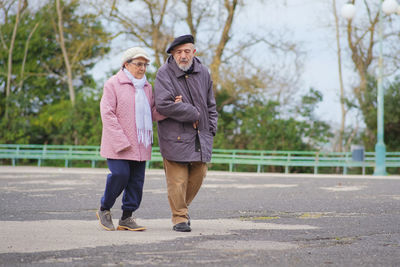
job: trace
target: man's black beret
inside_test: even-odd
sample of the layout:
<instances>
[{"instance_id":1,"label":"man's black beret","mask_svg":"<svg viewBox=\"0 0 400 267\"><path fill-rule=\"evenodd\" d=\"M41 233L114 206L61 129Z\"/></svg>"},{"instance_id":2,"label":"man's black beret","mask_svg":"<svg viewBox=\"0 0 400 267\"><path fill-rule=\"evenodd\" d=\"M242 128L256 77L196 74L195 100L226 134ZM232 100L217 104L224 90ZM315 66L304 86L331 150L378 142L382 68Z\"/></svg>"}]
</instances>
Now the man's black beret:
<instances>
[{"instance_id":1,"label":"man's black beret","mask_svg":"<svg viewBox=\"0 0 400 267\"><path fill-rule=\"evenodd\" d=\"M175 47L183 44L190 43L194 44L194 38L193 36L189 34L190 35L185 35L177 37L174 40L170 45L166 52L169 54Z\"/></svg>"}]
</instances>

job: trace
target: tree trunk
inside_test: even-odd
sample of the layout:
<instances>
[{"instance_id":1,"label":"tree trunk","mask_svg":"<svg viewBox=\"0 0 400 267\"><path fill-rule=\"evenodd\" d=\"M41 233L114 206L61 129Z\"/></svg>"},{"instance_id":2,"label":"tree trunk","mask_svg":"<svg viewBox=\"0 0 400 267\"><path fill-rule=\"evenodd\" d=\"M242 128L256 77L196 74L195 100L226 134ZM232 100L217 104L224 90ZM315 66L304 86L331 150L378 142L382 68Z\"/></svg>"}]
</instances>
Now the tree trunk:
<instances>
[{"instance_id":1,"label":"tree trunk","mask_svg":"<svg viewBox=\"0 0 400 267\"><path fill-rule=\"evenodd\" d=\"M216 95L216 89L219 82L219 70L221 63L222 56L225 48L230 38L229 34L231 29L238 0L233 0L231 3L229 0L225 0L225 7L228 13L222 33L218 44L216 48L211 66L211 73L213 84L214 95Z\"/></svg>"},{"instance_id":2,"label":"tree trunk","mask_svg":"<svg viewBox=\"0 0 400 267\"><path fill-rule=\"evenodd\" d=\"M36 30L39 25L39 23L36 23L33 29L30 33L26 42L25 46L23 62L22 62L20 74L20 81L18 87L20 89L22 89L24 80L24 73L25 65L28 53L29 45L30 40Z\"/></svg>"},{"instance_id":3,"label":"tree trunk","mask_svg":"<svg viewBox=\"0 0 400 267\"><path fill-rule=\"evenodd\" d=\"M21 8L22 0L18 0L18 5L15 22L11 39L9 48L8 49L7 78L6 87L6 91L5 112L5 119L8 119L8 100L11 93L11 87L12 67L13 50L14 48L17 31L19 24Z\"/></svg>"},{"instance_id":4,"label":"tree trunk","mask_svg":"<svg viewBox=\"0 0 400 267\"><path fill-rule=\"evenodd\" d=\"M56 0L56 7L58 18L59 43L61 48L67 73L67 83L68 85L70 98L72 106L75 106L75 93L73 83L72 71L72 67L69 61L68 54L65 43L64 37L63 26L62 9L60 5L60 0Z\"/></svg>"},{"instance_id":5,"label":"tree trunk","mask_svg":"<svg viewBox=\"0 0 400 267\"><path fill-rule=\"evenodd\" d=\"M153 24L156 22L153 20L152 28L153 30L152 39L152 43L153 49L155 52L155 63L158 69L161 65L160 57L161 58L163 57L159 56L165 53L161 50L165 47L162 44L160 47L162 36L160 32L162 23L163 23L166 12L167 4L168 4L168 0L164 0L161 10L160 18L156 24ZM149 5L149 9L151 8Z\"/></svg>"}]
</instances>

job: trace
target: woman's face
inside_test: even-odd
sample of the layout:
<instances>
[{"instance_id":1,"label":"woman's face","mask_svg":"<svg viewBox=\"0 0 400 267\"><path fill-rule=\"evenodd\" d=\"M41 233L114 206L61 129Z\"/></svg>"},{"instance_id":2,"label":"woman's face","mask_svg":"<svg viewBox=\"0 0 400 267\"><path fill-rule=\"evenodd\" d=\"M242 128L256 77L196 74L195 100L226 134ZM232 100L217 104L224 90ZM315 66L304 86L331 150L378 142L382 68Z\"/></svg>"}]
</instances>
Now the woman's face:
<instances>
[{"instance_id":1,"label":"woman's face","mask_svg":"<svg viewBox=\"0 0 400 267\"><path fill-rule=\"evenodd\" d=\"M146 69L148 65L148 61L144 58L143 58L139 57L141 58L137 58L133 59L130 63L125 63L125 68L137 79L141 79L145 75Z\"/></svg>"}]
</instances>

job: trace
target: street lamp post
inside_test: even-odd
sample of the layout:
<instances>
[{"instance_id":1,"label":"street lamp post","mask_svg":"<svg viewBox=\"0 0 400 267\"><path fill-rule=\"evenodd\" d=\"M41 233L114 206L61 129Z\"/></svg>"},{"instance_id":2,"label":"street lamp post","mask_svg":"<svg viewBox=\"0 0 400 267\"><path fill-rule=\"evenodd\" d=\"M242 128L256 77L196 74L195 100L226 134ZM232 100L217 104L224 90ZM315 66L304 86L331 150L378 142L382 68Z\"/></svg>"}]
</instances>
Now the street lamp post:
<instances>
[{"instance_id":1,"label":"street lamp post","mask_svg":"<svg viewBox=\"0 0 400 267\"><path fill-rule=\"evenodd\" d=\"M383 17L382 6L382 0L381 1L379 16L378 34L379 42L379 58L378 67L379 71L377 83L377 142L375 146L375 170L374 175L386 175L386 167L385 163L386 155L386 149L384 141L384 101L383 84L382 86L383 78L383 34L382 21Z\"/></svg>"},{"instance_id":2,"label":"street lamp post","mask_svg":"<svg viewBox=\"0 0 400 267\"><path fill-rule=\"evenodd\" d=\"M377 86L377 142L375 146L375 168L374 175L386 175L386 167L385 163L386 155L386 149L384 141L384 103L383 80L383 28L382 24L383 18L383 11L387 14L391 14L396 12L400 13L400 8L396 1L397 0L380 0L379 22L378 27L379 49L378 73ZM353 19L356 11L354 4L350 4L345 4L342 8L342 16L349 20Z\"/></svg>"}]
</instances>

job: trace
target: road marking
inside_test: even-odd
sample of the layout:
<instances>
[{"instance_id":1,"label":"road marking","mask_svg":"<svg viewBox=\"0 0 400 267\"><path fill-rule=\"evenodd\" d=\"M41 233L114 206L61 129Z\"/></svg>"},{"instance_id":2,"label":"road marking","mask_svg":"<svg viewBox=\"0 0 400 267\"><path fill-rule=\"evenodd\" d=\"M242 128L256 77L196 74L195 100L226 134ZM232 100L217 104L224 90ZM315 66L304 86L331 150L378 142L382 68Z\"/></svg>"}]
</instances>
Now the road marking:
<instances>
[{"instance_id":1,"label":"road marking","mask_svg":"<svg viewBox=\"0 0 400 267\"><path fill-rule=\"evenodd\" d=\"M37 185L42 185L51 186L56 185L54 186L63 185L78 185L76 186L85 185L91 185L95 183L88 180L78 180L74 179L64 180L66 179L60 180L49 179L47 180L41 180L25 181L9 182L6 184L11 185Z\"/></svg>"},{"instance_id":2,"label":"road marking","mask_svg":"<svg viewBox=\"0 0 400 267\"><path fill-rule=\"evenodd\" d=\"M119 231L106 231L101 228L97 220L90 221L76 220L55 220L33 221L0 221L0 235L3 239L0 243L0 253L21 253L66 250L85 248L93 248L98 246L125 245L156 243L163 241L200 236L217 235L230 235L232 231L239 230L259 229L260 230L310 230L319 228L308 225L295 225L271 223L265 223L246 221L235 219L197 220L192 220L192 225L193 231L189 233L183 233L172 231L172 225L169 219L160 219L144 220L138 219L138 224L146 226L147 230L143 232ZM117 225L117 220L114 220L114 224Z\"/></svg>"},{"instance_id":3,"label":"road marking","mask_svg":"<svg viewBox=\"0 0 400 267\"><path fill-rule=\"evenodd\" d=\"M263 241L258 241L252 240L248 241L238 240L213 240L211 241L201 242L196 245L197 248L205 249L218 250L258 250L283 250L294 249L299 248L299 245L287 242Z\"/></svg>"},{"instance_id":4,"label":"road marking","mask_svg":"<svg viewBox=\"0 0 400 267\"><path fill-rule=\"evenodd\" d=\"M319 188L324 190L331 191L344 192L351 191L358 191L362 190L366 188L366 186L335 186L333 187L321 187Z\"/></svg>"},{"instance_id":5,"label":"road marking","mask_svg":"<svg viewBox=\"0 0 400 267\"><path fill-rule=\"evenodd\" d=\"M27 189L23 189L15 187L4 187L6 188L1 188L2 191L11 192L28 193L47 192L61 191L74 190L74 188L72 187L67 187L49 188L45 188Z\"/></svg>"},{"instance_id":6,"label":"road marking","mask_svg":"<svg viewBox=\"0 0 400 267\"><path fill-rule=\"evenodd\" d=\"M227 188L246 189L255 189L260 188L258 189L265 188L289 188L296 187L299 185L297 184L204 184L203 187L208 188Z\"/></svg>"},{"instance_id":7,"label":"road marking","mask_svg":"<svg viewBox=\"0 0 400 267\"><path fill-rule=\"evenodd\" d=\"M167 192L167 190L165 189L144 189L143 192L145 193L160 194L166 194Z\"/></svg>"}]
</instances>

